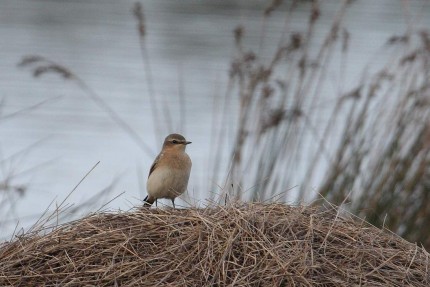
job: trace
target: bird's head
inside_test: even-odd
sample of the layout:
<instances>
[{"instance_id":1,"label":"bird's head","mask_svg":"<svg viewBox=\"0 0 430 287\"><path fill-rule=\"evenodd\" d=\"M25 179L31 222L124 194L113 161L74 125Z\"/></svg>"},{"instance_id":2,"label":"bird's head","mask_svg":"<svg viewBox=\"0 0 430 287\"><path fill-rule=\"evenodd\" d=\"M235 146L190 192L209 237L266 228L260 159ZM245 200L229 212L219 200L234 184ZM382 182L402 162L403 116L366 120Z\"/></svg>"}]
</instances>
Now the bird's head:
<instances>
[{"instance_id":1,"label":"bird's head","mask_svg":"<svg viewBox=\"0 0 430 287\"><path fill-rule=\"evenodd\" d=\"M172 150L185 151L186 145L191 144L191 142L186 140L182 135L178 134L171 134L166 137L163 145L163 149Z\"/></svg>"}]
</instances>

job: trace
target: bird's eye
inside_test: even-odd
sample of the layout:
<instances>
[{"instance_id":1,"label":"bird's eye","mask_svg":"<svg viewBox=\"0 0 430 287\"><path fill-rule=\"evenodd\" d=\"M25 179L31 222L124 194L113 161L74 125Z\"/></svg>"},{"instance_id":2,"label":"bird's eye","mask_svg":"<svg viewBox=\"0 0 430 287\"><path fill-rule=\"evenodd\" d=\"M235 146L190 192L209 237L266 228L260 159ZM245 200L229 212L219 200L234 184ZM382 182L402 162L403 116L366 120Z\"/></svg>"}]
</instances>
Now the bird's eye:
<instances>
[{"instance_id":1,"label":"bird's eye","mask_svg":"<svg viewBox=\"0 0 430 287\"><path fill-rule=\"evenodd\" d=\"M179 142L177 140L173 140L172 142L173 144L177 144Z\"/></svg>"}]
</instances>

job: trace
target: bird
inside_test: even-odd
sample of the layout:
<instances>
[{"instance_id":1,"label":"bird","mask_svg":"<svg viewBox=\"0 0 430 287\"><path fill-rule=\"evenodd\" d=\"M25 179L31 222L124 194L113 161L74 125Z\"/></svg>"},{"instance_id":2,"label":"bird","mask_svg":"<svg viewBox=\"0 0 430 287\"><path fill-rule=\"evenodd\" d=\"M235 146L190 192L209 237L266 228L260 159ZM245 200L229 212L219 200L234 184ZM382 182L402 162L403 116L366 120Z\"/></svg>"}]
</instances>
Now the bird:
<instances>
[{"instance_id":1,"label":"bird","mask_svg":"<svg viewBox=\"0 0 430 287\"><path fill-rule=\"evenodd\" d=\"M175 208L175 198L177 197L186 191L190 175L192 164L191 159L185 151L187 145L192 143L186 140L184 136L175 133L167 136L164 141L161 152L158 155L154 161L150 169L147 182L147 194L148 194L144 200L144 206L149 207L160 198L166 198L172 201L173 208Z\"/></svg>"}]
</instances>

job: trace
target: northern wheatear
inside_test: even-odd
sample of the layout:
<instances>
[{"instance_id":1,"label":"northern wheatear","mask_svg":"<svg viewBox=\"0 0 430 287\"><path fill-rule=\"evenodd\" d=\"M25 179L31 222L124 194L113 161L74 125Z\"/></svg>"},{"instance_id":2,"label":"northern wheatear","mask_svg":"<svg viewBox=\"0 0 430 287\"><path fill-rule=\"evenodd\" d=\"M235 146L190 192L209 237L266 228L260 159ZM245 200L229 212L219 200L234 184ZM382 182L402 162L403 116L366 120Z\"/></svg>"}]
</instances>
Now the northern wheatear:
<instances>
[{"instance_id":1,"label":"northern wheatear","mask_svg":"<svg viewBox=\"0 0 430 287\"><path fill-rule=\"evenodd\" d=\"M163 198L171 199L174 209L175 207L174 199L186 191L190 174L192 164L189 157L185 151L186 145L191 144L181 134L170 134L165 139L161 152L156 158L150 169L147 184L147 192L148 194L144 200L144 206L149 207L158 199Z\"/></svg>"}]
</instances>

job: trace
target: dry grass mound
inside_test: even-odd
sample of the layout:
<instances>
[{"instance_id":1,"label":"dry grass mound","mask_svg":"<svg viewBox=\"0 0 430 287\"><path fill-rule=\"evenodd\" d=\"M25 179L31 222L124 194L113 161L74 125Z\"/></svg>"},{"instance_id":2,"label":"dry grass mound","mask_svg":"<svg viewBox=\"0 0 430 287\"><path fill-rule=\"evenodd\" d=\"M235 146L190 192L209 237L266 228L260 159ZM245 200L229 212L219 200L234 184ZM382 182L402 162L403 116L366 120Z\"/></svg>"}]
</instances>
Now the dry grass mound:
<instances>
[{"instance_id":1,"label":"dry grass mound","mask_svg":"<svg viewBox=\"0 0 430 287\"><path fill-rule=\"evenodd\" d=\"M335 210L320 210L308 207L293 207L282 204L257 204L253 203L201 209L144 209L118 214L104 213L91 215L80 220L58 227L46 235L28 234L0 246L0 286L227 286L430 286L429 255L426 251L388 232L370 226L364 222L338 216Z\"/></svg>"}]
</instances>

